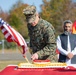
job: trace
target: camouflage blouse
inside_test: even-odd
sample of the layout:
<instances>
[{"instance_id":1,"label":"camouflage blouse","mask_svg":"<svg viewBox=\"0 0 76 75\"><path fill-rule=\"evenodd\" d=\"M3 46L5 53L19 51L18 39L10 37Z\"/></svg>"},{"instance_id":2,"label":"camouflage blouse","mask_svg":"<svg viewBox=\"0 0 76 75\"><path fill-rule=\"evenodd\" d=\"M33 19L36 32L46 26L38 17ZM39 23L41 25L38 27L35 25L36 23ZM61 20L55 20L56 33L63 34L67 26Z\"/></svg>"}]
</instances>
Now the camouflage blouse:
<instances>
[{"instance_id":1,"label":"camouflage blouse","mask_svg":"<svg viewBox=\"0 0 76 75\"><path fill-rule=\"evenodd\" d=\"M56 46L55 35L55 31L53 26L48 22L42 19L41 18L36 26L31 26L29 23L28 26L27 24L30 38L30 46L32 49L32 53L37 53L39 57L39 59L43 60L46 59L50 59L52 61L56 61L57 60L55 50L56 50Z\"/></svg>"}]
</instances>

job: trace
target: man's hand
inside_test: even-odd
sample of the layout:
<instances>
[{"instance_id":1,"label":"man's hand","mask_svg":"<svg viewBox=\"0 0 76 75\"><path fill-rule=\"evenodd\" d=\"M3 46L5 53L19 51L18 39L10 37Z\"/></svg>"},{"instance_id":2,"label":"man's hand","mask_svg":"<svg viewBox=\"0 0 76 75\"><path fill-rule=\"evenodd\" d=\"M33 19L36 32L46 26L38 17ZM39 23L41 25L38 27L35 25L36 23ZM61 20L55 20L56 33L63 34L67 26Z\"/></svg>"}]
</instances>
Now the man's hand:
<instances>
[{"instance_id":1,"label":"man's hand","mask_svg":"<svg viewBox=\"0 0 76 75\"><path fill-rule=\"evenodd\" d=\"M31 58L33 60L38 59L38 54L36 53L34 53Z\"/></svg>"},{"instance_id":2,"label":"man's hand","mask_svg":"<svg viewBox=\"0 0 76 75\"><path fill-rule=\"evenodd\" d=\"M74 53L68 53L67 57L70 59L72 59L74 55L72 54Z\"/></svg>"}]
</instances>

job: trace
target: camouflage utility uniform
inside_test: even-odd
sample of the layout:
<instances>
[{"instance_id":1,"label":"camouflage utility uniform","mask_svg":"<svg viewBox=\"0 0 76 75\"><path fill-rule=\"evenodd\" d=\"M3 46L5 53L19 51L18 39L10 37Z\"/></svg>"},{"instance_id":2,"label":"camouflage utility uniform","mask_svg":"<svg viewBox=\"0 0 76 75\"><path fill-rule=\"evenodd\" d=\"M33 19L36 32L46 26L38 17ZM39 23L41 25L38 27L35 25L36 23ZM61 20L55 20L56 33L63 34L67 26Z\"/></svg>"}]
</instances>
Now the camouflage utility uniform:
<instances>
[{"instance_id":1,"label":"camouflage utility uniform","mask_svg":"<svg viewBox=\"0 0 76 75\"><path fill-rule=\"evenodd\" d=\"M30 47L32 48L32 52L33 54L36 53L38 54L38 58L42 60L46 59L50 59L52 63L53 62L57 61L56 52L55 54L56 46L55 37L54 33L54 29L52 25L48 22L40 18L40 19L37 25L36 26L32 26L31 24L26 25L28 26L28 28L30 39Z\"/></svg>"}]
</instances>

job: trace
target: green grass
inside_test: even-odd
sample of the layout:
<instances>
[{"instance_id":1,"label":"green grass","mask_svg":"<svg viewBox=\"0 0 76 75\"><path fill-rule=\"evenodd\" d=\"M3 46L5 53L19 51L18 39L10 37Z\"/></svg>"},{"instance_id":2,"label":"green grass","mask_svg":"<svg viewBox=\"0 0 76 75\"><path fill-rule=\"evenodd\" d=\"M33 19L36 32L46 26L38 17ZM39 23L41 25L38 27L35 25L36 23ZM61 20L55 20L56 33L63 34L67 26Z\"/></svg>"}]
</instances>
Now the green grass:
<instances>
[{"instance_id":1,"label":"green grass","mask_svg":"<svg viewBox=\"0 0 76 75\"><path fill-rule=\"evenodd\" d=\"M20 60L16 61L0 61L0 71L3 70L6 66L11 65L18 65L20 63L26 62L22 60L23 61L18 61Z\"/></svg>"},{"instance_id":2,"label":"green grass","mask_svg":"<svg viewBox=\"0 0 76 75\"><path fill-rule=\"evenodd\" d=\"M0 71L2 71L6 66L11 65L18 65L20 63L25 63L27 61L25 60L10 60L12 61L8 60L4 60L0 61ZM10 49L8 50L6 49L5 48L4 53L22 53L18 50L14 50ZM2 50L0 50L0 53L2 53Z\"/></svg>"}]
</instances>

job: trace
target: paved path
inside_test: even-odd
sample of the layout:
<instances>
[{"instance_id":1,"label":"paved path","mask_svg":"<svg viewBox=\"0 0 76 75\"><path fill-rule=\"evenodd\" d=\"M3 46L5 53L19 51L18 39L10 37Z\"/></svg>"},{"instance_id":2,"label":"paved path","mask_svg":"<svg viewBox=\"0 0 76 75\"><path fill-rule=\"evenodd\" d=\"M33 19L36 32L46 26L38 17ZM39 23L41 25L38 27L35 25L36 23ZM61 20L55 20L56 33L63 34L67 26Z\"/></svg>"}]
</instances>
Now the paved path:
<instances>
[{"instance_id":1,"label":"paved path","mask_svg":"<svg viewBox=\"0 0 76 75\"><path fill-rule=\"evenodd\" d=\"M0 61L5 60L24 60L24 58L21 53L3 53L5 54L0 53ZM31 55L29 54L31 53L27 52L26 55L29 60L30 60Z\"/></svg>"}]
</instances>

